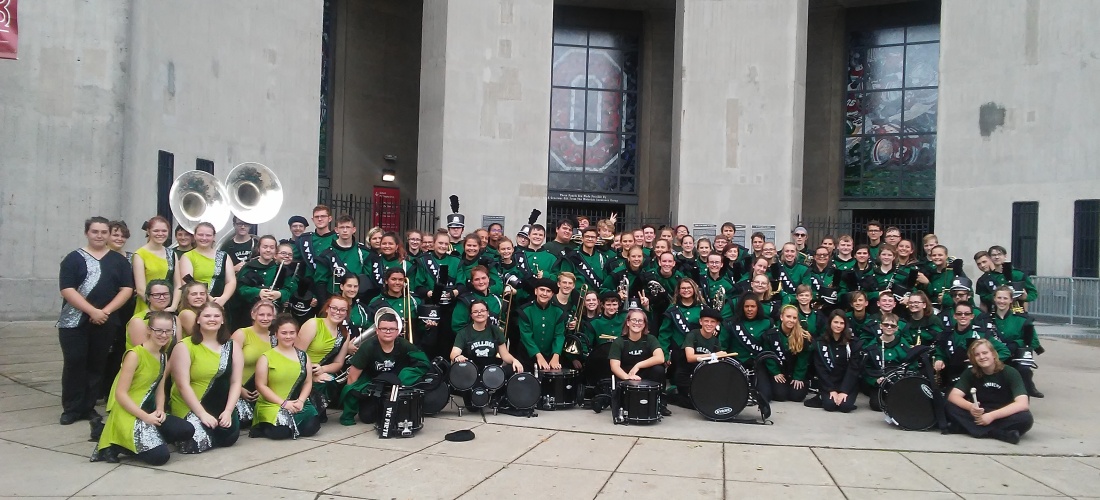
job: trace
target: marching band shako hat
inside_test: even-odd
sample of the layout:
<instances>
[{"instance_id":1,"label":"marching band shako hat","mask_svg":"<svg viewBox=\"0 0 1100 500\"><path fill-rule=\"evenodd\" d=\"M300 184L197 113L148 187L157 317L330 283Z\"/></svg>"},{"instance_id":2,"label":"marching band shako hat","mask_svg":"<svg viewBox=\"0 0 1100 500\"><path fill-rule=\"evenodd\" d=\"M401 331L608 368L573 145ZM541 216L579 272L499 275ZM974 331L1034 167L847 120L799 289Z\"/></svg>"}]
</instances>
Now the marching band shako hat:
<instances>
[{"instance_id":1,"label":"marching band shako hat","mask_svg":"<svg viewBox=\"0 0 1100 500\"><path fill-rule=\"evenodd\" d=\"M971 280L965 276L959 276L954 279L951 284L950 291L963 291L972 292L973 285Z\"/></svg>"},{"instance_id":2,"label":"marching band shako hat","mask_svg":"<svg viewBox=\"0 0 1100 500\"><path fill-rule=\"evenodd\" d=\"M464 228L465 227L463 214L458 213L459 207L459 196L451 194L449 198L452 213L447 216L447 227L450 228L455 227Z\"/></svg>"},{"instance_id":3,"label":"marching band shako hat","mask_svg":"<svg viewBox=\"0 0 1100 500\"><path fill-rule=\"evenodd\" d=\"M417 307L417 315L420 320L429 321L434 321L438 322L440 319L440 307L435 304L422 304Z\"/></svg>"},{"instance_id":4,"label":"marching band shako hat","mask_svg":"<svg viewBox=\"0 0 1100 500\"><path fill-rule=\"evenodd\" d=\"M1004 262L1002 265L1002 271L1006 283L1012 290L1012 295L1013 299L1018 299L1026 294L1026 292L1023 281L1013 281L1013 266L1011 262Z\"/></svg>"},{"instance_id":5,"label":"marching band shako hat","mask_svg":"<svg viewBox=\"0 0 1100 500\"><path fill-rule=\"evenodd\" d=\"M535 224L542 212L537 209L533 209L529 217L527 224L523 225L520 229L517 234L528 239L531 226Z\"/></svg>"}]
</instances>

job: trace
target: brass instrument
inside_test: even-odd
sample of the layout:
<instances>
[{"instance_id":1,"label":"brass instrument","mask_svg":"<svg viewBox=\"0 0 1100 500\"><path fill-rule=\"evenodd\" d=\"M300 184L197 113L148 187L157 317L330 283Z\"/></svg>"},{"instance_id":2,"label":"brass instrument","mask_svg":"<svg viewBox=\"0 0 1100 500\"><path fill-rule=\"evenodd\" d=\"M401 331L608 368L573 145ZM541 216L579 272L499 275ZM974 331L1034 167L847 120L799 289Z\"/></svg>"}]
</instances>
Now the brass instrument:
<instances>
[{"instance_id":1,"label":"brass instrument","mask_svg":"<svg viewBox=\"0 0 1100 500\"><path fill-rule=\"evenodd\" d=\"M575 311L572 318L572 321L575 325L572 331L577 332L580 327L580 320L584 310L584 298L588 290L587 284L582 284L580 288Z\"/></svg>"},{"instance_id":2,"label":"brass instrument","mask_svg":"<svg viewBox=\"0 0 1100 500\"><path fill-rule=\"evenodd\" d=\"M169 202L172 208L173 216L182 228L193 234L199 222L207 222L214 226L216 232L221 231L222 235L213 246L218 249L227 238L232 237L233 231L222 231L233 215L245 222L252 224L264 223L276 216L283 202L281 182L271 169L261 163L248 162L239 164L232 169L223 183L211 174L197 170L188 171L176 178L169 192Z\"/></svg>"},{"instance_id":3,"label":"brass instrument","mask_svg":"<svg viewBox=\"0 0 1100 500\"><path fill-rule=\"evenodd\" d=\"M374 323L361 334L350 341L352 345L358 348L368 339L376 336L376 330L378 321L384 314L392 314L397 317L399 331L402 327L403 318L395 310L389 307L381 307L376 312L374 316ZM346 382L351 360L354 354L347 354L344 361L344 369L334 377L335 382L340 383Z\"/></svg>"},{"instance_id":4,"label":"brass instrument","mask_svg":"<svg viewBox=\"0 0 1100 500\"><path fill-rule=\"evenodd\" d=\"M626 300L628 298L629 288L630 283L628 277L624 274L618 286L617 290L618 294Z\"/></svg>"},{"instance_id":5,"label":"brass instrument","mask_svg":"<svg viewBox=\"0 0 1100 500\"><path fill-rule=\"evenodd\" d=\"M712 302L712 307L717 310L721 311L724 305L726 295L726 291L724 287L718 285L718 289L715 293Z\"/></svg>"}]
</instances>

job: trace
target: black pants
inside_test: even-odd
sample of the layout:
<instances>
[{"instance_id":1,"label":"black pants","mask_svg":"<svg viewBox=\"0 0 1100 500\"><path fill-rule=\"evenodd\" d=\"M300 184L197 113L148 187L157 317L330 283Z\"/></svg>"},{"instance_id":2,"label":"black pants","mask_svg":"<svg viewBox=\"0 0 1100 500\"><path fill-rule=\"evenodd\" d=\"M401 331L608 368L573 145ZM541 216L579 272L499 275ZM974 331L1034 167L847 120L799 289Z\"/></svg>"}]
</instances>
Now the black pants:
<instances>
[{"instance_id":1,"label":"black pants","mask_svg":"<svg viewBox=\"0 0 1100 500\"><path fill-rule=\"evenodd\" d=\"M986 426L977 425L969 411L949 402L946 407L948 418L954 423L962 428L973 437L992 437L996 438L1007 431L1014 430L1023 435L1032 427L1034 420L1030 411L1019 412L997 420Z\"/></svg>"},{"instance_id":2,"label":"black pants","mask_svg":"<svg viewBox=\"0 0 1100 500\"><path fill-rule=\"evenodd\" d=\"M834 412L839 411L845 413L851 412L856 409L856 400L858 396L858 391L853 391L847 394L844 400L839 405L834 402L827 392L823 391L821 393L822 407L825 411Z\"/></svg>"},{"instance_id":3,"label":"black pants","mask_svg":"<svg viewBox=\"0 0 1100 500\"><path fill-rule=\"evenodd\" d=\"M784 401L802 402L808 394L809 388L809 383L804 381L802 389L795 389L792 384L793 381L788 375L786 383L777 383L771 375L765 370L758 370L757 385L762 398L769 402L773 401L786 402Z\"/></svg>"},{"instance_id":4,"label":"black pants","mask_svg":"<svg viewBox=\"0 0 1100 500\"><path fill-rule=\"evenodd\" d=\"M165 442L174 442L190 440L194 432L194 427L183 419L168 414L165 419L157 429ZM170 451L167 444L162 444L143 452L138 453L133 457L150 465L159 466L168 462L170 457ZM118 445L111 445L114 454L132 454L130 451ZM100 459L107 450L97 450L97 454L100 458L93 457L93 461Z\"/></svg>"},{"instance_id":5,"label":"black pants","mask_svg":"<svg viewBox=\"0 0 1100 500\"><path fill-rule=\"evenodd\" d=\"M249 432L249 437L264 437L276 440L289 439L293 437L293 431L289 426L275 425L268 423L261 423L253 426ZM321 424L321 420L319 416L313 416L306 419L297 425L299 437L309 437L314 435L319 431Z\"/></svg>"},{"instance_id":6,"label":"black pants","mask_svg":"<svg viewBox=\"0 0 1100 500\"><path fill-rule=\"evenodd\" d=\"M116 318L111 317L104 325L97 325L87 322L75 328L59 328L59 339L64 361L62 375L62 399L63 413L79 418L84 417L94 409L103 382L107 359L118 325Z\"/></svg>"},{"instance_id":7,"label":"black pants","mask_svg":"<svg viewBox=\"0 0 1100 500\"><path fill-rule=\"evenodd\" d=\"M1034 369L1030 366L1013 362L1008 363L1019 372L1023 381L1025 388L1029 394L1033 393L1037 391L1034 381Z\"/></svg>"}]
</instances>

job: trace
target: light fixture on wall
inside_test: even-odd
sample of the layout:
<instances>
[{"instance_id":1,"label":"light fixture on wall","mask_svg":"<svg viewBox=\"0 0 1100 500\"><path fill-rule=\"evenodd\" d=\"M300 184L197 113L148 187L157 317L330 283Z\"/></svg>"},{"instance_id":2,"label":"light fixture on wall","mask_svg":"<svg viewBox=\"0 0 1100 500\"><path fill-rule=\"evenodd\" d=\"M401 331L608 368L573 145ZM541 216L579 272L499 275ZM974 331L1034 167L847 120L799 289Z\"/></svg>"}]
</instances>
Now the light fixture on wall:
<instances>
[{"instance_id":1,"label":"light fixture on wall","mask_svg":"<svg viewBox=\"0 0 1100 500\"><path fill-rule=\"evenodd\" d=\"M389 169L384 169L382 172L382 181L387 182L394 182L396 178L395 170Z\"/></svg>"}]
</instances>

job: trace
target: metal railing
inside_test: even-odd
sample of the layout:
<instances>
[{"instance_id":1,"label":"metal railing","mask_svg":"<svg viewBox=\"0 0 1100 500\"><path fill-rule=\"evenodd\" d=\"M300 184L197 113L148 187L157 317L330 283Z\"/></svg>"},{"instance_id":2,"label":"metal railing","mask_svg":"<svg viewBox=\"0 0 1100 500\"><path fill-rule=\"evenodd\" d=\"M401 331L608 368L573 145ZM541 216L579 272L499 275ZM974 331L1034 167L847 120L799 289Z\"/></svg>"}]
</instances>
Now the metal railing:
<instances>
[{"instance_id":1,"label":"metal railing","mask_svg":"<svg viewBox=\"0 0 1100 500\"><path fill-rule=\"evenodd\" d=\"M359 237L365 237L367 230L372 227L379 226L386 230L402 232L412 229L423 231L434 231L438 225L437 207L434 200L393 200L375 199L370 196L360 196L348 193L332 193L329 189L321 188L319 194L319 202L330 206L334 217L349 215L355 220Z\"/></svg>"},{"instance_id":2,"label":"metal railing","mask_svg":"<svg viewBox=\"0 0 1100 500\"><path fill-rule=\"evenodd\" d=\"M817 245L827 235L835 238L845 234L853 236L856 245L869 242L866 233L867 223L872 220L868 218L854 218L850 221L844 221L833 217L809 216L805 218L799 217L795 224L806 228L809 236L808 240L809 244ZM918 250L924 235L932 232L934 227L933 217L921 216L915 217L883 218L879 220L882 230L892 226L897 227L901 232L903 238L910 239Z\"/></svg>"},{"instance_id":3,"label":"metal railing","mask_svg":"<svg viewBox=\"0 0 1100 500\"><path fill-rule=\"evenodd\" d=\"M1029 314L1043 319L1067 321L1071 324L1085 322L1089 324L1100 324L1100 278L1034 276L1031 278L1039 293L1038 299L1029 305Z\"/></svg>"}]
</instances>

